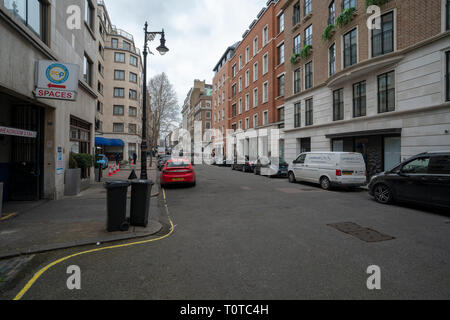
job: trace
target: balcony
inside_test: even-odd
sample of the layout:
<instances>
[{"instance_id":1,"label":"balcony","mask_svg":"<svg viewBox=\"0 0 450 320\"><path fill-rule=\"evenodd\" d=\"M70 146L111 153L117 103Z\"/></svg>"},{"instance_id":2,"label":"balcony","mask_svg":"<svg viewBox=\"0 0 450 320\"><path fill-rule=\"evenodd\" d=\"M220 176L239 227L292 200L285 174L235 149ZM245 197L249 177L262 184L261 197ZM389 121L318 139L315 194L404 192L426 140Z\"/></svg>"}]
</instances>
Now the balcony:
<instances>
[{"instance_id":1,"label":"balcony","mask_svg":"<svg viewBox=\"0 0 450 320\"><path fill-rule=\"evenodd\" d=\"M114 47L111 41L107 41L106 43L105 41L105 48L112 49L124 50L130 52L139 56L141 55L140 50L139 48L133 47L133 45L128 46L124 46L123 42L121 43L119 43L115 46Z\"/></svg>"},{"instance_id":2,"label":"balcony","mask_svg":"<svg viewBox=\"0 0 450 320\"><path fill-rule=\"evenodd\" d=\"M116 35L121 36L133 42L134 42L134 36L129 33L121 29L117 29L115 25L112 25L111 28L111 33L112 35Z\"/></svg>"}]
</instances>

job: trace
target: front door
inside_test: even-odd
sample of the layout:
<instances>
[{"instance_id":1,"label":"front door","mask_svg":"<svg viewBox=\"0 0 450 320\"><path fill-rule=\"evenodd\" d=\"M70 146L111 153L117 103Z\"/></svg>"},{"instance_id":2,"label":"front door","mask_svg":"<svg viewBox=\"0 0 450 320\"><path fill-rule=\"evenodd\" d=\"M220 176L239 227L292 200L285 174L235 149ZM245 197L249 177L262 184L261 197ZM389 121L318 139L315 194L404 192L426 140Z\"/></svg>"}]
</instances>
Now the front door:
<instances>
[{"instance_id":1,"label":"front door","mask_svg":"<svg viewBox=\"0 0 450 320\"><path fill-rule=\"evenodd\" d=\"M384 169L385 171L390 170L402 162L401 159L401 138L399 137L387 137L385 138L384 139Z\"/></svg>"},{"instance_id":2,"label":"front door","mask_svg":"<svg viewBox=\"0 0 450 320\"><path fill-rule=\"evenodd\" d=\"M401 200L424 202L430 201L431 194L430 189L430 176L428 173L428 169L430 161L430 157L421 157L404 164L400 172L400 175L396 181L396 189L397 197Z\"/></svg>"}]
</instances>

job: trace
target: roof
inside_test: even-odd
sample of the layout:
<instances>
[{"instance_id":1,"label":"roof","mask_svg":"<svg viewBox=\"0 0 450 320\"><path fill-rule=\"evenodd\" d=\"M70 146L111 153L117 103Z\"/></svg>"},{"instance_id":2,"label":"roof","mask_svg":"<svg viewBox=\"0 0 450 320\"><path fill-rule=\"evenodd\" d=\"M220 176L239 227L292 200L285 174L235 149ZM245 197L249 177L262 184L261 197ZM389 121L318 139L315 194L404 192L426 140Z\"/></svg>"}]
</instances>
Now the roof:
<instances>
[{"instance_id":1,"label":"roof","mask_svg":"<svg viewBox=\"0 0 450 320\"><path fill-rule=\"evenodd\" d=\"M233 51L234 54L234 52L240 43L240 41L239 41L234 44L228 47L223 55L218 62L213 70L214 71L218 71L219 67L219 66L224 59L226 59L227 56L230 51Z\"/></svg>"}]
</instances>

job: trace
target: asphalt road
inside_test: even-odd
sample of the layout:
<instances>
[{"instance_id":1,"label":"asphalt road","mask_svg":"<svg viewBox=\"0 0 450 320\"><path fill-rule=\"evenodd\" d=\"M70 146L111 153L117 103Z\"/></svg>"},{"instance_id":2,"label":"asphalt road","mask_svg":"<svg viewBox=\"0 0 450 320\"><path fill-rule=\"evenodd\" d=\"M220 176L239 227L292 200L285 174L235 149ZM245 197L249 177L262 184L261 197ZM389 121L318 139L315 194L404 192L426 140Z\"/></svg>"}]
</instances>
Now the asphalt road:
<instances>
[{"instance_id":1,"label":"asphalt road","mask_svg":"<svg viewBox=\"0 0 450 320\"><path fill-rule=\"evenodd\" d=\"M176 226L173 234L162 240L142 245L79 256L57 265L42 275L25 295L23 299L235 299L448 299L450 295L450 217L431 210L401 206L383 206L373 201L364 190L348 191L338 190L326 192L313 185L288 183L286 179L269 179L224 168L197 166L197 188L170 188L166 193L171 218ZM0 297L4 299L13 297L40 268L66 255L86 249L62 251L36 256ZM332 228L327 224L353 222L396 238L389 241L368 243ZM68 291L66 270L72 264L81 268L81 290ZM381 267L381 290L368 290L366 284L369 275L365 271L371 264ZM162 209L160 216L163 223L169 223Z\"/></svg>"}]
</instances>

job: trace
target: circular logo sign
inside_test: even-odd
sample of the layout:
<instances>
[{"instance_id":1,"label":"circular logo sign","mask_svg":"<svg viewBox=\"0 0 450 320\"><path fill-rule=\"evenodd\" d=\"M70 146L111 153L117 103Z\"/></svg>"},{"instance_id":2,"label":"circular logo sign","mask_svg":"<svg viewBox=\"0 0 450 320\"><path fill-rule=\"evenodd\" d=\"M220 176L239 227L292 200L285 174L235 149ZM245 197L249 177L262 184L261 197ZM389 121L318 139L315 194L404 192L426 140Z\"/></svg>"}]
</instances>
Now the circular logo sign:
<instances>
[{"instance_id":1,"label":"circular logo sign","mask_svg":"<svg viewBox=\"0 0 450 320\"><path fill-rule=\"evenodd\" d=\"M60 84L66 82L69 77L69 72L67 68L64 65L60 64L52 64L47 68L46 72L46 76L49 81L55 84Z\"/></svg>"}]
</instances>

